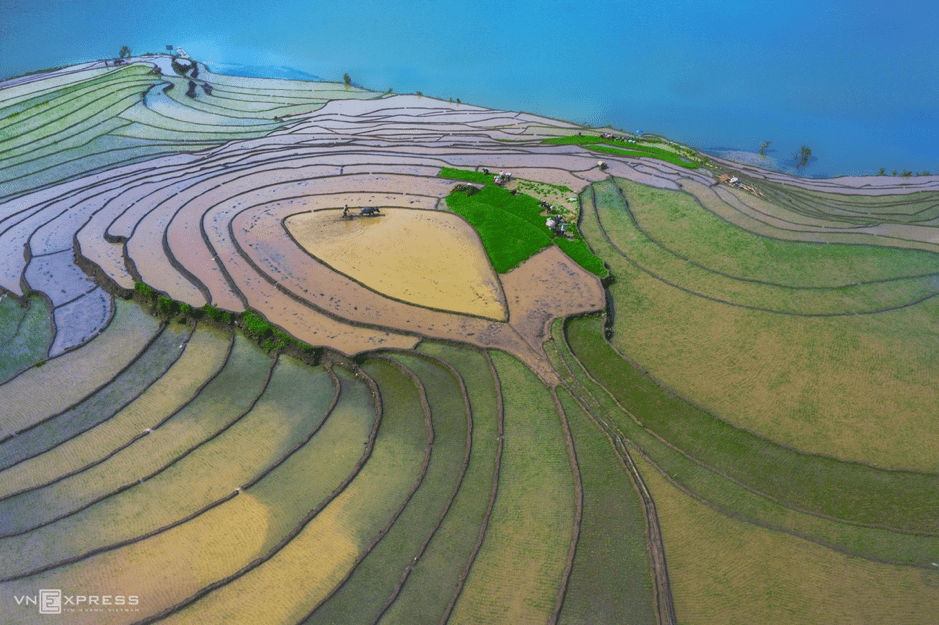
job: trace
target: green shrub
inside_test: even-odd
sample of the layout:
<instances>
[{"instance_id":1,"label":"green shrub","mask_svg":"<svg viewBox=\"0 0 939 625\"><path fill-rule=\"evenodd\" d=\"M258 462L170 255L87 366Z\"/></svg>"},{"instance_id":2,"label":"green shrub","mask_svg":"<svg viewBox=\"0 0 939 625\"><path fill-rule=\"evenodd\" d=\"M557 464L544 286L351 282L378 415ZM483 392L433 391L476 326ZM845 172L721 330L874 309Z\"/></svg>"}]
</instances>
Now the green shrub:
<instances>
[{"instance_id":1,"label":"green shrub","mask_svg":"<svg viewBox=\"0 0 939 625\"><path fill-rule=\"evenodd\" d=\"M213 321L227 325L231 325L233 320L232 313L221 310L209 304L205 304L200 310L200 312Z\"/></svg>"},{"instance_id":2,"label":"green shrub","mask_svg":"<svg viewBox=\"0 0 939 625\"><path fill-rule=\"evenodd\" d=\"M134 291L142 296L147 299L151 300L155 298L155 291L148 285L142 282L137 281L139 282L135 282Z\"/></svg>"},{"instance_id":3,"label":"green shrub","mask_svg":"<svg viewBox=\"0 0 939 625\"><path fill-rule=\"evenodd\" d=\"M246 336L255 339L263 339L272 335L273 331L273 326L257 312L249 309L242 313L241 318L242 328Z\"/></svg>"},{"instance_id":4,"label":"green shrub","mask_svg":"<svg viewBox=\"0 0 939 625\"><path fill-rule=\"evenodd\" d=\"M171 298L164 296L158 298L155 309L160 316L167 317L171 317L180 312L180 304Z\"/></svg>"}]
</instances>

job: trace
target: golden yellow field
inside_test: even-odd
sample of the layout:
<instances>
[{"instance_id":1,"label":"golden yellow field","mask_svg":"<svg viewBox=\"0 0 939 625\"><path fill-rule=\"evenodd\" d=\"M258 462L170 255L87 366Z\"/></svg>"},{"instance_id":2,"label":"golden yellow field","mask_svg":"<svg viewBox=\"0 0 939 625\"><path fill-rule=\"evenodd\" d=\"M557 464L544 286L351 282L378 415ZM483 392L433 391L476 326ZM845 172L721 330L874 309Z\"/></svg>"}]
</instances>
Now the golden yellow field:
<instances>
[{"instance_id":1,"label":"golden yellow field","mask_svg":"<svg viewBox=\"0 0 939 625\"><path fill-rule=\"evenodd\" d=\"M939 611L939 575L935 570L880 564L845 555L784 533L766 529L729 518L684 494L665 479L636 452L631 452L654 499L661 524L676 612L680 623L732 625L736 623L751 624L887 623L916 625L934 622Z\"/></svg>"},{"instance_id":2,"label":"golden yellow field","mask_svg":"<svg viewBox=\"0 0 939 625\"><path fill-rule=\"evenodd\" d=\"M506 319L506 308L501 287L475 231L457 215L442 212L383 207L381 216L341 219L339 210L320 210L291 216L284 221L287 229L306 251L335 269L372 289L394 298L418 305L502 320Z\"/></svg>"}]
</instances>

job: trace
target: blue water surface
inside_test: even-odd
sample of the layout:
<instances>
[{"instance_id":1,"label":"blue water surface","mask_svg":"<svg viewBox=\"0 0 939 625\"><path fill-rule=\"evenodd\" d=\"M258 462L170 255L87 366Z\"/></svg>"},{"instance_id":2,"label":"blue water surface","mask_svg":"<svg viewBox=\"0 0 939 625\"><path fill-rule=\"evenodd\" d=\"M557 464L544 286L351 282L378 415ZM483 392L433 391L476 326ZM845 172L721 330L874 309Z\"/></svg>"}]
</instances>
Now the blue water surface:
<instances>
[{"instance_id":1,"label":"blue water surface","mask_svg":"<svg viewBox=\"0 0 939 625\"><path fill-rule=\"evenodd\" d=\"M693 146L755 152L763 140L773 141L769 153L783 168L802 144L810 146L816 159L803 173L815 176L876 173L878 169L939 172L939 35L939 2L904 0L886 3L867 0L771 1L662 0L560 1L351 0L347 2L226 0L180 3L101 0L0 0L0 77L114 55L125 44L136 53L165 51L166 44L180 47L219 70L277 77L340 79L347 71L356 84L383 91L415 92L508 110L523 110L583 123L659 133Z\"/></svg>"}]
</instances>

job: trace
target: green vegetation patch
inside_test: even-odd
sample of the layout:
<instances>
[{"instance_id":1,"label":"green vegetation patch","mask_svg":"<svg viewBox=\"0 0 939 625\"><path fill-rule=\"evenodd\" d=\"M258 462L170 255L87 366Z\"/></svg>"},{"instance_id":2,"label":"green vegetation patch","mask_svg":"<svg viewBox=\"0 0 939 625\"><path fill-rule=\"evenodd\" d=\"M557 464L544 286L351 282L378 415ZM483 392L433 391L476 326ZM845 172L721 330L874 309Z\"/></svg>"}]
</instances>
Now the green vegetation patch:
<instances>
[{"instance_id":1,"label":"green vegetation patch","mask_svg":"<svg viewBox=\"0 0 939 625\"><path fill-rule=\"evenodd\" d=\"M464 217L477 231L495 270L499 273L506 273L551 244L550 236L530 222L502 209L502 205L499 201L511 196L510 192L500 189L489 191L490 187L486 187L483 191L470 195L457 190L446 197L447 208Z\"/></svg>"},{"instance_id":2,"label":"green vegetation patch","mask_svg":"<svg viewBox=\"0 0 939 625\"><path fill-rule=\"evenodd\" d=\"M16 334L26 314L27 308L23 306L14 298L4 294L0 298L0 346L5 347L7 342L11 340Z\"/></svg>"},{"instance_id":3,"label":"green vegetation patch","mask_svg":"<svg viewBox=\"0 0 939 625\"><path fill-rule=\"evenodd\" d=\"M484 184L482 190L476 191L465 188L456 188L446 199L448 208L464 217L476 230L497 273L506 273L554 242L576 262L589 271L603 278L607 275L601 261L594 257L573 226L568 231L575 239L553 238L553 231L545 224L546 218L541 214L542 208L538 200L524 193L513 193L492 183L491 175L473 171L443 168L439 177L455 179Z\"/></svg>"},{"instance_id":4,"label":"green vegetation patch","mask_svg":"<svg viewBox=\"0 0 939 625\"><path fill-rule=\"evenodd\" d=\"M699 165L695 162L685 160L675 152L662 148L652 147L638 143L629 143L622 141L602 138L598 136L575 135L564 137L557 137L543 140L544 144L580 145L598 152L630 157L649 157L659 159L683 167L691 169L697 169Z\"/></svg>"},{"instance_id":5,"label":"green vegetation patch","mask_svg":"<svg viewBox=\"0 0 939 625\"><path fill-rule=\"evenodd\" d=\"M491 184L493 180L493 175L470 170L464 170L447 167L443 167L439 173L439 177L450 179L467 181L487 185Z\"/></svg>"},{"instance_id":6,"label":"green vegetation patch","mask_svg":"<svg viewBox=\"0 0 939 625\"><path fill-rule=\"evenodd\" d=\"M588 245L581 239L573 239L557 238L553 240L565 253L581 266L602 279L609 276L609 272L604 265L602 260L593 254Z\"/></svg>"},{"instance_id":7,"label":"green vegetation patch","mask_svg":"<svg viewBox=\"0 0 939 625\"><path fill-rule=\"evenodd\" d=\"M181 322L206 319L222 325L240 325L243 335L267 352L295 349L294 353L306 357L312 357L318 352L317 348L296 339L268 321L260 312L249 309L239 314L221 310L209 304L196 308L184 302L175 300L157 291L147 284L137 281L134 290L137 299L147 306L153 314L167 321L173 320Z\"/></svg>"}]
</instances>

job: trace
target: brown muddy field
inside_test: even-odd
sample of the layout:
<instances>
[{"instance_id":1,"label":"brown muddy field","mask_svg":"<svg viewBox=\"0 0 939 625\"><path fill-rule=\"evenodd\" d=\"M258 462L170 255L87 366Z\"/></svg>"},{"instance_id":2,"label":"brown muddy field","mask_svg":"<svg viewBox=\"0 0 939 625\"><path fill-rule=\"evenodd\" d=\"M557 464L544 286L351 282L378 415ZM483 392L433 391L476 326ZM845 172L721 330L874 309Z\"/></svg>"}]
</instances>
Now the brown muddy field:
<instances>
[{"instance_id":1,"label":"brown muddy field","mask_svg":"<svg viewBox=\"0 0 939 625\"><path fill-rule=\"evenodd\" d=\"M422 211L385 207L380 216L343 218L339 209L301 213L287 218L284 223L289 232L307 252L342 273L378 292L416 305L502 320L507 316L498 279L473 228L455 214L433 211Z\"/></svg>"},{"instance_id":2,"label":"brown muddy field","mask_svg":"<svg viewBox=\"0 0 939 625\"><path fill-rule=\"evenodd\" d=\"M502 276L502 282L510 310L510 324L533 348L539 350L550 332L549 327L552 320L559 317L598 310L605 306L605 295L599 279L579 266L556 246L551 246L524 262L517 268Z\"/></svg>"}]
</instances>

